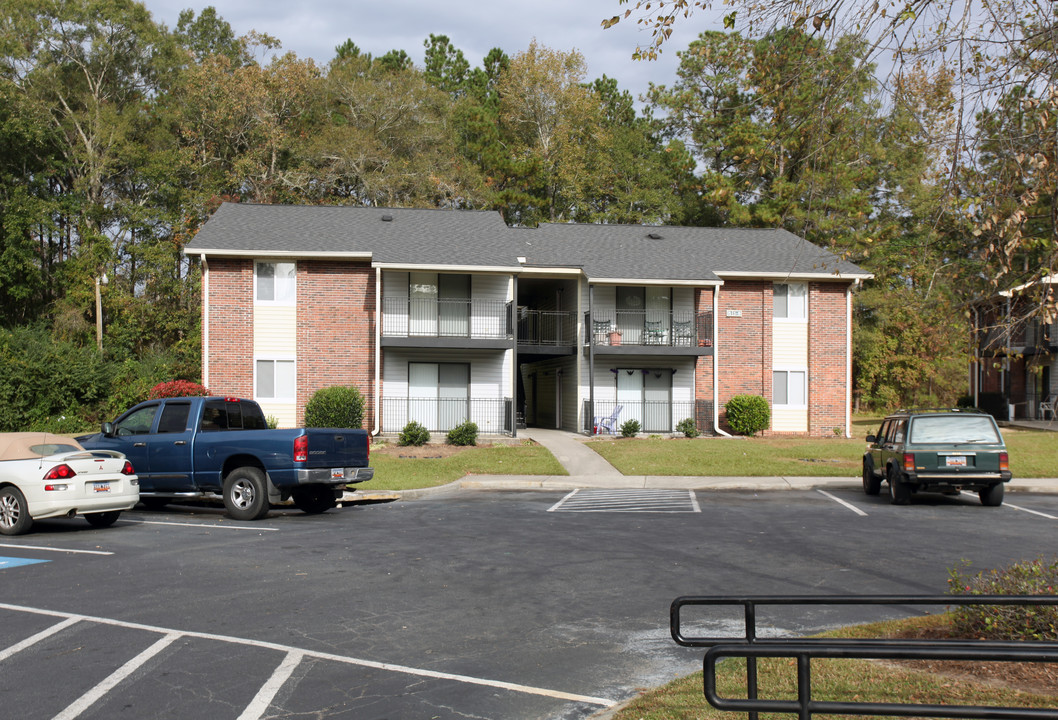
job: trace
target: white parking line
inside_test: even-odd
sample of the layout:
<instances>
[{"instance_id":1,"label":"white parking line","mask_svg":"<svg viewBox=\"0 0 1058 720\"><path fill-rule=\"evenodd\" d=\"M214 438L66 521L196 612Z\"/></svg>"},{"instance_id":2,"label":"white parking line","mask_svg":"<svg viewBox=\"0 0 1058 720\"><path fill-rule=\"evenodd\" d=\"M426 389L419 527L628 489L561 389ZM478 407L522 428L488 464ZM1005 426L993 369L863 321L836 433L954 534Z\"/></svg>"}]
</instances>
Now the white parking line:
<instances>
[{"instance_id":1,"label":"white parking line","mask_svg":"<svg viewBox=\"0 0 1058 720\"><path fill-rule=\"evenodd\" d=\"M111 690L126 678L180 637L180 633L172 633L165 636L135 657L130 660L100 683L76 700L64 710L55 716L52 720L73 720L79 716L102 698Z\"/></svg>"},{"instance_id":2,"label":"white parking line","mask_svg":"<svg viewBox=\"0 0 1058 720\"><path fill-rule=\"evenodd\" d=\"M0 543L0 547L16 549L25 549L67 553L76 554L88 554L109 556L115 553L107 551L81 550L40 546Z\"/></svg>"},{"instance_id":3,"label":"white parking line","mask_svg":"<svg viewBox=\"0 0 1058 720\"><path fill-rule=\"evenodd\" d=\"M305 655L300 652L290 652L285 657L283 661L238 718L238 720L258 720L265 714L276 695L292 674Z\"/></svg>"},{"instance_id":4,"label":"white parking line","mask_svg":"<svg viewBox=\"0 0 1058 720\"><path fill-rule=\"evenodd\" d=\"M159 521L133 520L127 520L126 522L137 524L164 525L191 527L212 528L242 530L254 530L276 532L277 528L220 524L195 523L183 522Z\"/></svg>"},{"instance_id":5,"label":"white parking line","mask_svg":"<svg viewBox=\"0 0 1058 720\"><path fill-rule=\"evenodd\" d=\"M11 646L0 652L0 662L8 658L22 650L31 646L81 621L76 618L68 618L16 644Z\"/></svg>"},{"instance_id":6,"label":"white parking line","mask_svg":"<svg viewBox=\"0 0 1058 720\"><path fill-rule=\"evenodd\" d=\"M1058 517L1041 512L1033 510L1016 505L1007 502L1003 503L1008 507L1024 512L1040 516L1046 518L1054 520L1058 520Z\"/></svg>"},{"instance_id":7,"label":"white parking line","mask_svg":"<svg viewBox=\"0 0 1058 720\"><path fill-rule=\"evenodd\" d=\"M166 642L166 638L186 637L211 640L271 650L345 664L422 677L438 679L495 688L567 701L583 703L608 708L617 705L614 700L501 681L374 661L293 647L276 643L202 632L182 631L106 618L0 603L0 609L54 617L59 617L167 635L158 643Z\"/></svg>"},{"instance_id":8,"label":"white parking line","mask_svg":"<svg viewBox=\"0 0 1058 720\"><path fill-rule=\"evenodd\" d=\"M817 492L844 506L859 515L866 517L867 513L863 511L851 504L839 498L828 492L817 488Z\"/></svg>"}]
</instances>

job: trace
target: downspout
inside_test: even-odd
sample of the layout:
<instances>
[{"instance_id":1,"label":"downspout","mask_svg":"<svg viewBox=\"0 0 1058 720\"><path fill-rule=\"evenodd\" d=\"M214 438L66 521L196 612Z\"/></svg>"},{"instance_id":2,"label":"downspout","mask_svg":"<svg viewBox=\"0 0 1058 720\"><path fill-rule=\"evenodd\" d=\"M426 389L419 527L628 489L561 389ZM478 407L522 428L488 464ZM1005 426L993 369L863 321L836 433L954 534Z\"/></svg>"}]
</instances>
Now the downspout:
<instances>
[{"instance_id":1,"label":"downspout","mask_svg":"<svg viewBox=\"0 0 1058 720\"><path fill-rule=\"evenodd\" d=\"M981 375L980 342L979 335L980 319L976 305L972 310L973 314L973 331L970 338L971 346L971 352L970 385L973 391L973 408L979 408L979 390Z\"/></svg>"},{"instance_id":2,"label":"downspout","mask_svg":"<svg viewBox=\"0 0 1058 720\"><path fill-rule=\"evenodd\" d=\"M512 302L509 307L508 316L512 333L510 352L512 368L511 375L512 402L508 419L511 427L511 438L517 438L517 417L518 409L517 405L518 395L517 387L520 374L518 347L519 340L518 331L518 286L519 276L515 274L510 278Z\"/></svg>"},{"instance_id":3,"label":"downspout","mask_svg":"<svg viewBox=\"0 0 1058 720\"><path fill-rule=\"evenodd\" d=\"M374 426L371 432L372 437L377 436L380 431L381 402L380 387L381 367L380 369L381 354L381 268L376 267L375 305L375 331L374 352L375 356L374 371L374 395L375 403Z\"/></svg>"},{"instance_id":4,"label":"downspout","mask_svg":"<svg viewBox=\"0 0 1058 720\"><path fill-rule=\"evenodd\" d=\"M202 268L202 294L203 300L202 355L204 360L202 378L204 387L208 388L210 383L209 328L209 277L208 262L205 254L201 254L200 257Z\"/></svg>"},{"instance_id":5,"label":"downspout","mask_svg":"<svg viewBox=\"0 0 1058 720\"><path fill-rule=\"evenodd\" d=\"M594 332L593 327L594 317L593 310L594 286L589 283L588 302L588 321L585 328L585 333L587 337L588 347L588 358L589 366L588 370L589 378L589 417L584 419L589 428L589 435L595 435L595 429L593 425L595 408L594 407L595 369Z\"/></svg>"},{"instance_id":6,"label":"downspout","mask_svg":"<svg viewBox=\"0 0 1058 720\"><path fill-rule=\"evenodd\" d=\"M719 346L718 329L719 297L720 285L715 285L713 289L713 320L712 325L713 347L713 395L714 399L713 422L713 428L716 434L726 437L731 437L731 435L722 430L719 425L719 373L718 350Z\"/></svg>"},{"instance_id":7,"label":"downspout","mask_svg":"<svg viewBox=\"0 0 1058 720\"><path fill-rule=\"evenodd\" d=\"M852 360L853 305L852 298L852 290L858 280L853 284L848 285L846 290L847 306L846 347L846 386L845 435L845 439L851 439L851 411L853 399Z\"/></svg>"}]
</instances>

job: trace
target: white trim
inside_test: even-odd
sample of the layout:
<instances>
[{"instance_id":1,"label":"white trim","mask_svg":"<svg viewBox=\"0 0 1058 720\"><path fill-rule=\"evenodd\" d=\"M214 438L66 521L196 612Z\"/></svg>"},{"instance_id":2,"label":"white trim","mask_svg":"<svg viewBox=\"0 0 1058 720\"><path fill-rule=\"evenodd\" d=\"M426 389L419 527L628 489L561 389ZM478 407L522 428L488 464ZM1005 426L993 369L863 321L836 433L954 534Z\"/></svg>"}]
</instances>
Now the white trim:
<instances>
[{"instance_id":1,"label":"white trim","mask_svg":"<svg viewBox=\"0 0 1058 720\"><path fill-rule=\"evenodd\" d=\"M294 261L286 260L279 262L275 262L269 259L256 259L253 264L253 304L257 306L297 307L297 285L298 263ZM292 265L295 273L291 279L293 285L290 298L282 300L262 300L258 298L258 280L259 276L258 269L262 265L269 265L277 267L281 265ZM280 279L273 274L273 295L281 284L285 284L285 278L280 282L275 281Z\"/></svg>"},{"instance_id":2,"label":"white trim","mask_svg":"<svg viewBox=\"0 0 1058 720\"><path fill-rule=\"evenodd\" d=\"M501 274L507 275L522 271L518 266L485 266L463 265L442 265L434 263L401 263L373 262L372 267L387 270L422 271L445 274L460 273Z\"/></svg>"},{"instance_id":3,"label":"white trim","mask_svg":"<svg viewBox=\"0 0 1058 720\"><path fill-rule=\"evenodd\" d=\"M718 357L719 345L718 329L719 307L719 287L713 289L712 337L713 347L712 357L713 361L713 427L717 434L727 437L732 437L719 427L719 361Z\"/></svg>"},{"instance_id":4,"label":"white trim","mask_svg":"<svg viewBox=\"0 0 1058 720\"><path fill-rule=\"evenodd\" d=\"M375 361L374 376L374 395L373 399L374 415L374 427L371 434L376 437L379 433L382 407L381 400L381 356L382 314L382 269L376 266L375 287L375 312L374 323L375 327L374 350Z\"/></svg>"},{"instance_id":5,"label":"white trim","mask_svg":"<svg viewBox=\"0 0 1058 720\"><path fill-rule=\"evenodd\" d=\"M209 353L210 343L210 316L209 271L208 262L205 256L200 257L202 268L203 320L203 335L202 344L203 369L202 378L204 387L209 388L210 368L210 357Z\"/></svg>"},{"instance_id":6,"label":"white trim","mask_svg":"<svg viewBox=\"0 0 1058 720\"><path fill-rule=\"evenodd\" d=\"M717 287L724 284L722 280L707 280L703 279L691 280L663 279L619 278L605 278L587 277L589 284L602 285L629 286L641 286L650 285L704 287Z\"/></svg>"},{"instance_id":7,"label":"white trim","mask_svg":"<svg viewBox=\"0 0 1058 720\"><path fill-rule=\"evenodd\" d=\"M271 404L288 403L297 403L297 361L294 355L279 355L254 355L253 360L253 370L252 374L253 390L253 399L256 401L264 401ZM293 394L290 396L282 396L266 397L258 395L257 372L257 367L259 362L290 362L293 366L293 377L294 381L291 389Z\"/></svg>"},{"instance_id":8,"label":"white trim","mask_svg":"<svg viewBox=\"0 0 1058 720\"><path fill-rule=\"evenodd\" d=\"M852 371L852 326L853 316L852 285L846 288L846 303L847 307L845 332L846 340L846 391L845 414L845 439L851 439L851 419L853 396Z\"/></svg>"},{"instance_id":9,"label":"white trim","mask_svg":"<svg viewBox=\"0 0 1058 720\"><path fill-rule=\"evenodd\" d=\"M285 261L292 259L337 259L360 260L371 260L374 254L369 251L311 251L299 250L295 251L214 249L192 249L184 248L183 255L197 255L203 258L208 256L224 258L224 257L241 258L250 257L264 259L273 258Z\"/></svg>"},{"instance_id":10,"label":"white trim","mask_svg":"<svg viewBox=\"0 0 1058 720\"><path fill-rule=\"evenodd\" d=\"M815 273L793 272L765 272L743 271L723 271L715 269L711 272L720 277L745 278L782 281L787 279L798 280L816 280L821 281L848 282L854 280L874 279L874 274L870 273Z\"/></svg>"}]
</instances>

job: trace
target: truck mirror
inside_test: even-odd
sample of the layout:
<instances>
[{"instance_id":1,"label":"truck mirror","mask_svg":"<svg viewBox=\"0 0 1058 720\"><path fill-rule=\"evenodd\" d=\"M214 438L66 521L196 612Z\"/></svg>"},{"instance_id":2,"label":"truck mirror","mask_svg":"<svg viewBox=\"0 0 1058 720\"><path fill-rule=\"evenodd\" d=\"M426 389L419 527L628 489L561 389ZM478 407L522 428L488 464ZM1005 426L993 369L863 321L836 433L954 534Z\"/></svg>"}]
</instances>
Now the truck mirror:
<instances>
[{"instance_id":1,"label":"truck mirror","mask_svg":"<svg viewBox=\"0 0 1058 720\"><path fill-rule=\"evenodd\" d=\"M877 439L875 435L867 435L866 438L866 442L870 443L874 443Z\"/></svg>"},{"instance_id":2,"label":"truck mirror","mask_svg":"<svg viewBox=\"0 0 1058 720\"><path fill-rule=\"evenodd\" d=\"M113 423L109 421L102 423L101 430L102 434L106 437L112 437L114 434L114 428Z\"/></svg>"}]
</instances>

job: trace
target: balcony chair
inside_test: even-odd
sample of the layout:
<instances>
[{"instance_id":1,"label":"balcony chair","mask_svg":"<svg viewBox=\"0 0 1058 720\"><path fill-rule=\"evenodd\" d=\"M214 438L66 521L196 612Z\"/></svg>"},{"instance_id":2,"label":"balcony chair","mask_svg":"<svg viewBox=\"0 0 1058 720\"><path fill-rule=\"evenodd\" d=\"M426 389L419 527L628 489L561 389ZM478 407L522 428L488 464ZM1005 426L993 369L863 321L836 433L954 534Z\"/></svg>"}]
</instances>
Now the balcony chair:
<instances>
[{"instance_id":1,"label":"balcony chair","mask_svg":"<svg viewBox=\"0 0 1058 720\"><path fill-rule=\"evenodd\" d=\"M1039 419L1044 420L1048 419L1047 415L1049 414L1052 421L1058 414L1058 393L1053 397L1039 403L1038 414Z\"/></svg>"},{"instance_id":2,"label":"balcony chair","mask_svg":"<svg viewBox=\"0 0 1058 720\"><path fill-rule=\"evenodd\" d=\"M609 334L612 328L612 323L608 320L593 320L592 325L593 343L597 345L605 345L609 344Z\"/></svg>"},{"instance_id":3,"label":"balcony chair","mask_svg":"<svg viewBox=\"0 0 1058 720\"><path fill-rule=\"evenodd\" d=\"M673 321L673 344L676 346L694 346L694 338L692 321Z\"/></svg>"},{"instance_id":4,"label":"balcony chair","mask_svg":"<svg viewBox=\"0 0 1058 720\"><path fill-rule=\"evenodd\" d=\"M643 340L645 345L660 345L665 344L665 333L664 324L660 321L645 321Z\"/></svg>"},{"instance_id":5,"label":"balcony chair","mask_svg":"<svg viewBox=\"0 0 1058 720\"><path fill-rule=\"evenodd\" d=\"M593 430L594 434L601 434L605 433L615 435L617 434L616 427L617 419L623 407L622 405L617 405L610 416L595 416L593 419Z\"/></svg>"}]
</instances>

